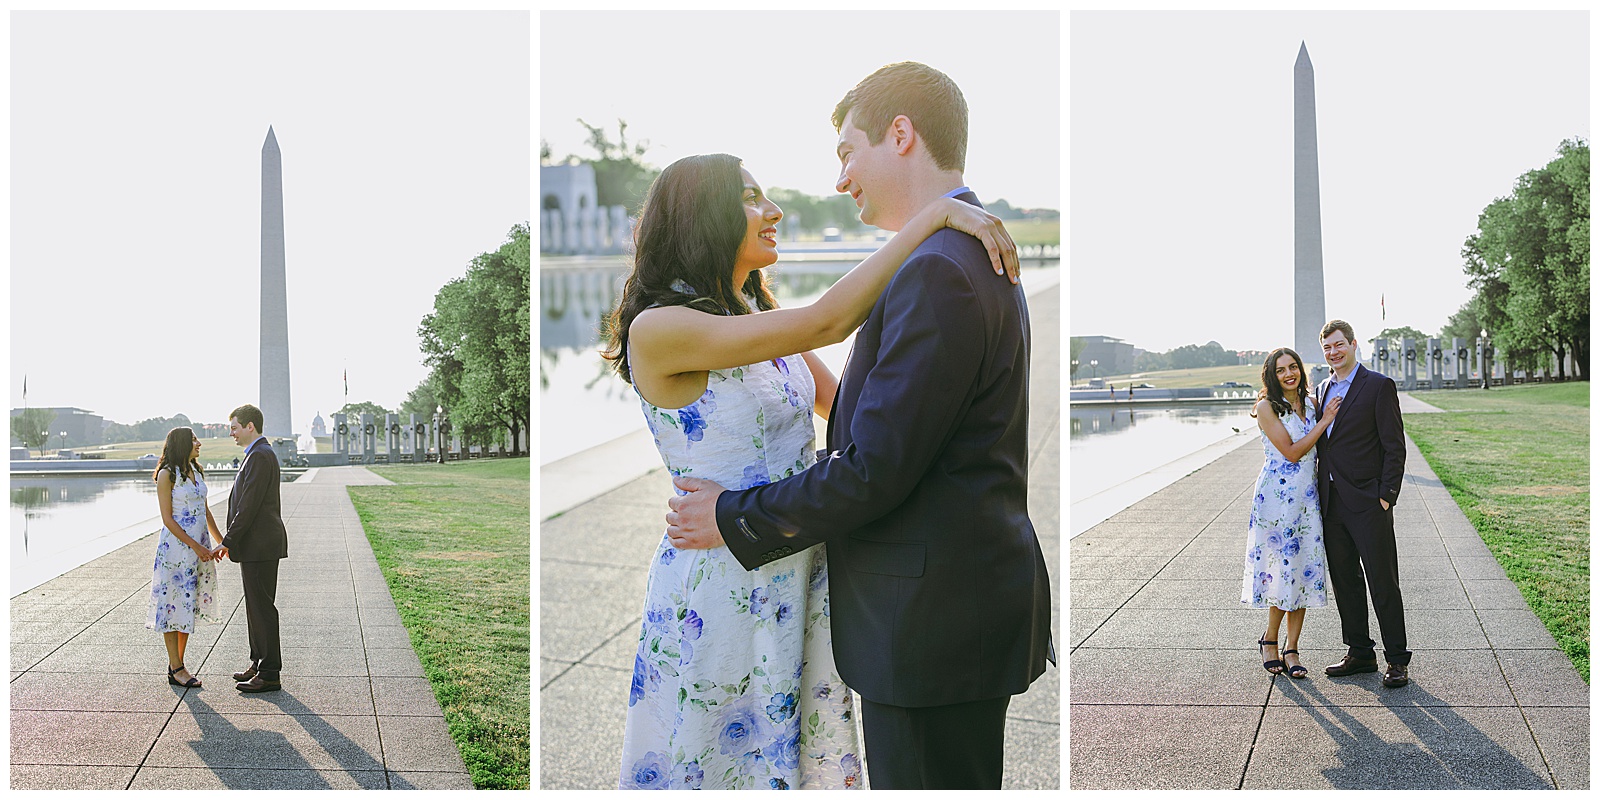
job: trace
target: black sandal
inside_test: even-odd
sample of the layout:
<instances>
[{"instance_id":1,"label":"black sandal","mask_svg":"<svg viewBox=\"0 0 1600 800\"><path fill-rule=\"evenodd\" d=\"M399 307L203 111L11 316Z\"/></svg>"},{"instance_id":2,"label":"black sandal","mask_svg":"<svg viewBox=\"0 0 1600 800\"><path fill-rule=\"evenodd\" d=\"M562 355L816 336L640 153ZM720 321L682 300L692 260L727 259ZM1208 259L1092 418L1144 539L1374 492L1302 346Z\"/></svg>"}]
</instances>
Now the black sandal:
<instances>
[{"instance_id":1,"label":"black sandal","mask_svg":"<svg viewBox=\"0 0 1600 800\"><path fill-rule=\"evenodd\" d=\"M1287 673L1291 678L1300 679L1306 678L1310 671L1302 665L1297 665L1289 666L1285 663ZM1296 649L1283 650L1279 655L1297 654L1300 652Z\"/></svg>"},{"instance_id":2,"label":"black sandal","mask_svg":"<svg viewBox=\"0 0 1600 800\"><path fill-rule=\"evenodd\" d=\"M1269 661L1263 660L1263 668L1270 673L1274 675L1282 674L1284 663L1281 659L1276 659ZM1274 640L1258 640L1258 647L1263 648L1267 645L1277 646L1278 642ZM1264 659L1264 652L1260 653Z\"/></svg>"},{"instance_id":3,"label":"black sandal","mask_svg":"<svg viewBox=\"0 0 1600 800\"><path fill-rule=\"evenodd\" d=\"M177 671L187 669L182 665L176 668L169 668L168 675L169 684L189 688L195 688L203 686L199 679L191 675L187 682L180 682L174 676Z\"/></svg>"}]
</instances>

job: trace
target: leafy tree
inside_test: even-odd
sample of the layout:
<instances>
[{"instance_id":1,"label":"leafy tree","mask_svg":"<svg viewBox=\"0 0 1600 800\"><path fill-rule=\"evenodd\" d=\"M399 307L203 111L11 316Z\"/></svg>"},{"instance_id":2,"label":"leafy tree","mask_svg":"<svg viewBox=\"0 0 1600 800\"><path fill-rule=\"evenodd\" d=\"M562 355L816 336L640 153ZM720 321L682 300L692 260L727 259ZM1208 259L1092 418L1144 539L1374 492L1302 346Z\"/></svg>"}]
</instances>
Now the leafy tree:
<instances>
[{"instance_id":1,"label":"leafy tree","mask_svg":"<svg viewBox=\"0 0 1600 800\"><path fill-rule=\"evenodd\" d=\"M409 393L397 412L403 417L409 419L409 415L413 413L425 418L430 417L441 403L434 389L431 377L424 379Z\"/></svg>"},{"instance_id":2,"label":"leafy tree","mask_svg":"<svg viewBox=\"0 0 1600 800\"><path fill-rule=\"evenodd\" d=\"M390 411L375 403L369 402L360 402L356 403L347 403L336 412L348 415L352 419L359 421L363 413L371 413L380 423Z\"/></svg>"},{"instance_id":3,"label":"leafy tree","mask_svg":"<svg viewBox=\"0 0 1600 800\"><path fill-rule=\"evenodd\" d=\"M508 241L493 253L484 253L473 260L465 276L447 283L435 297L435 312L424 317L419 328L425 363L434 369L428 381L464 442L483 444L510 441L514 454L520 454L519 434L529 427L531 415L531 236L526 224L513 227Z\"/></svg>"},{"instance_id":4,"label":"leafy tree","mask_svg":"<svg viewBox=\"0 0 1600 800\"><path fill-rule=\"evenodd\" d=\"M578 119L579 124L589 131L587 143L599 157L589 161L595 170L596 182L597 204L601 206L624 205L630 215L638 215L648 189L660 171L648 165L643 158L649 147L648 141L629 144L626 133L627 122L619 118L617 140L613 142L604 128Z\"/></svg>"},{"instance_id":5,"label":"leafy tree","mask_svg":"<svg viewBox=\"0 0 1600 800\"><path fill-rule=\"evenodd\" d=\"M50 429L56 418L56 413L47 409L29 408L11 418L12 436L25 447L39 450L40 457L44 456L44 447L50 437Z\"/></svg>"},{"instance_id":6,"label":"leafy tree","mask_svg":"<svg viewBox=\"0 0 1600 800\"><path fill-rule=\"evenodd\" d=\"M1086 345L1086 341L1084 337L1073 336L1069 338L1069 346L1070 356L1068 364L1070 370L1073 362L1077 362L1080 354ZM1069 381L1076 378L1075 372L1069 375ZM1081 369L1081 364L1077 369Z\"/></svg>"},{"instance_id":7,"label":"leafy tree","mask_svg":"<svg viewBox=\"0 0 1600 800\"><path fill-rule=\"evenodd\" d=\"M1370 344L1379 339L1385 339L1391 342L1397 357L1403 358L1403 340L1408 337L1414 340L1413 347L1417 354L1417 358L1423 358L1426 354L1428 336L1416 329L1409 326L1404 326L1396 328L1387 328L1381 331L1372 339L1367 340Z\"/></svg>"},{"instance_id":8,"label":"leafy tree","mask_svg":"<svg viewBox=\"0 0 1600 800\"><path fill-rule=\"evenodd\" d=\"M1542 353L1549 353L1564 377L1566 354L1571 353L1581 379L1587 379L1589 343L1588 144L1580 139L1562 142L1555 160L1518 178L1511 197L1497 198L1480 214L1477 231L1463 244L1462 255L1470 286L1477 290L1476 301L1481 324L1490 331L1499 356L1515 368L1527 368L1544 360Z\"/></svg>"}]
</instances>

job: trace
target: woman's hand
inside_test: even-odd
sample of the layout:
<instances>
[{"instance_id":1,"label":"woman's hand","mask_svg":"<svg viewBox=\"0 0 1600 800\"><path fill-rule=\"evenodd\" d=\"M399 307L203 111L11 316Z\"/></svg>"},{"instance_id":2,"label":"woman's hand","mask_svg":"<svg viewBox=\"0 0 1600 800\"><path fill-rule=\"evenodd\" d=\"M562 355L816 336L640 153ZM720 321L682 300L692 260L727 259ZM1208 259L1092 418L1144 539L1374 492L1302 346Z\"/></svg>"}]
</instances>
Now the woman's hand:
<instances>
[{"instance_id":1,"label":"woman's hand","mask_svg":"<svg viewBox=\"0 0 1600 800\"><path fill-rule=\"evenodd\" d=\"M999 218L974 205L952 198L941 198L937 203L942 204L944 226L972 235L985 245L996 274L1006 274L1013 284L1017 284L1020 267L1015 244Z\"/></svg>"},{"instance_id":2,"label":"woman's hand","mask_svg":"<svg viewBox=\"0 0 1600 800\"><path fill-rule=\"evenodd\" d=\"M1331 424L1336 416L1339 407L1344 397L1335 397L1328 401L1323 410L1322 418Z\"/></svg>"},{"instance_id":3,"label":"woman's hand","mask_svg":"<svg viewBox=\"0 0 1600 800\"><path fill-rule=\"evenodd\" d=\"M206 562L212 560L213 556L212 552L196 541L191 545L191 549L195 551L201 561Z\"/></svg>"}]
</instances>

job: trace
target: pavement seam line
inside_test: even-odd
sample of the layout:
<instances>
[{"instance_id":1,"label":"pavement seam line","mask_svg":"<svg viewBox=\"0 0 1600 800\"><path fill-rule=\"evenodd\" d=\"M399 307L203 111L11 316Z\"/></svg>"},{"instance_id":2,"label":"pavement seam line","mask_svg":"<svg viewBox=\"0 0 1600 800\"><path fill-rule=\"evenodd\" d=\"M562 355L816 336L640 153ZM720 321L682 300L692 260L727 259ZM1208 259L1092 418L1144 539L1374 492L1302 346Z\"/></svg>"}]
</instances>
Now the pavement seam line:
<instances>
[{"instance_id":1,"label":"pavement seam line","mask_svg":"<svg viewBox=\"0 0 1600 800\"><path fill-rule=\"evenodd\" d=\"M1085 643L1130 602L1141 591L1148 586L1189 546L1193 544L1203 534L1205 530L1227 512L1229 507L1247 492L1242 489L1221 506L1220 510L1204 523L1199 528L1186 544L1175 553L1170 558L1114 609L1076 646L1070 647L1069 658L1083 647ZM1187 478L1206 468L1202 468L1183 477ZM1152 497L1161 493L1157 491Z\"/></svg>"},{"instance_id":2,"label":"pavement seam line","mask_svg":"<svg viewBox=\"0 0 1600 800\"><path fill-rule=\"evenodd\" d=\"M1245 761L1236 790L1243 790L1254 751L1259 741L1259 736L1264 723L1265 716L1269 707L1272 694L1276 687L1276 676L1270 678L1267 695L1261 706L1261 714L1258 718L1258 724L1252 736L1252 741L1247 751Z\"/></svg>"},{"instance_id":3,"label":"pavement seam line","mask_svg":"<svg viewBox=\"0 0 1600 800\"><path fill-rule=\"evenodd\" d=\"M1546 774L1553 788L1560 790L1561 784L1556 776L1554 768L1534 728L1532 721L1528 717L1527 711L1522 705L1515 688L1510 680L1505 666L1500 657L1501 648L1495 645L1489 634L1476 602L1470 593L1466 592L1464 579L1456 565L1456 559L1454 554L1446 547L1446 556L1450 561L1452 569L1456 572L1457 581L1461 584L1475 618L1485 636L1489 651L1495 662L1497 668L1500 672L1512 699L1513 706L1517 709L1546 770ZM1439 521L1432 503L1429 502L1427 494L1420 490L1420 484L1417 484L1422 503L1435 530L1440 530ZM1435 472L1434 478L1439 482L1441 488L1451 503L1456 504L1453 498ZM1482 534L1476 531L1476 526L1473 527L1481 542ZM1416 485L1415 475L1411 475L1412 481ZM1429 471L1433 472L1431 464L1428 464ZM1427 463L1425 454L1422 460ZM1459 511L1459 504L1455 505Z\"/></svg>"}]
</instances>

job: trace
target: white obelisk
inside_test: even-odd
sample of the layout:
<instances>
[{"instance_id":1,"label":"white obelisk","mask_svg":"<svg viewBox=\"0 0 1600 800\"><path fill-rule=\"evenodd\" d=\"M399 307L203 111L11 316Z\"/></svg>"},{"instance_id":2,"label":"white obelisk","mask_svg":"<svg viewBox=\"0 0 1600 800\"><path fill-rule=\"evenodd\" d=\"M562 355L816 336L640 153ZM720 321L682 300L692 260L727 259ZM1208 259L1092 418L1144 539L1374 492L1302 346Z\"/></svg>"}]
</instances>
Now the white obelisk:
<instances>
[{"instance_id":1,"label":"white obelisk","mask_svg":"<svg viewBox=\"0 0 1600 800\"><path fill-rule=\"evenodd\" d=\"M1294 68L1294 297L1294 347L1306 364L1322 363L1320 329L1326 321L1320 206L1313 68L1303 41Z\"/></svg>"},{"instance_id":2,"label":"white obelisk","mask_svg":"<svg viewBox=\"0 0 1600 800\"><path fill-rule=\"evenodd\" d=\"M287 323L287 306L281 156L274 132L270 126L262 151L260 363L259 403L264 417L264 434L274 437L292 437L290 399L290 374Z\"/></svg>"}]
</instances>

